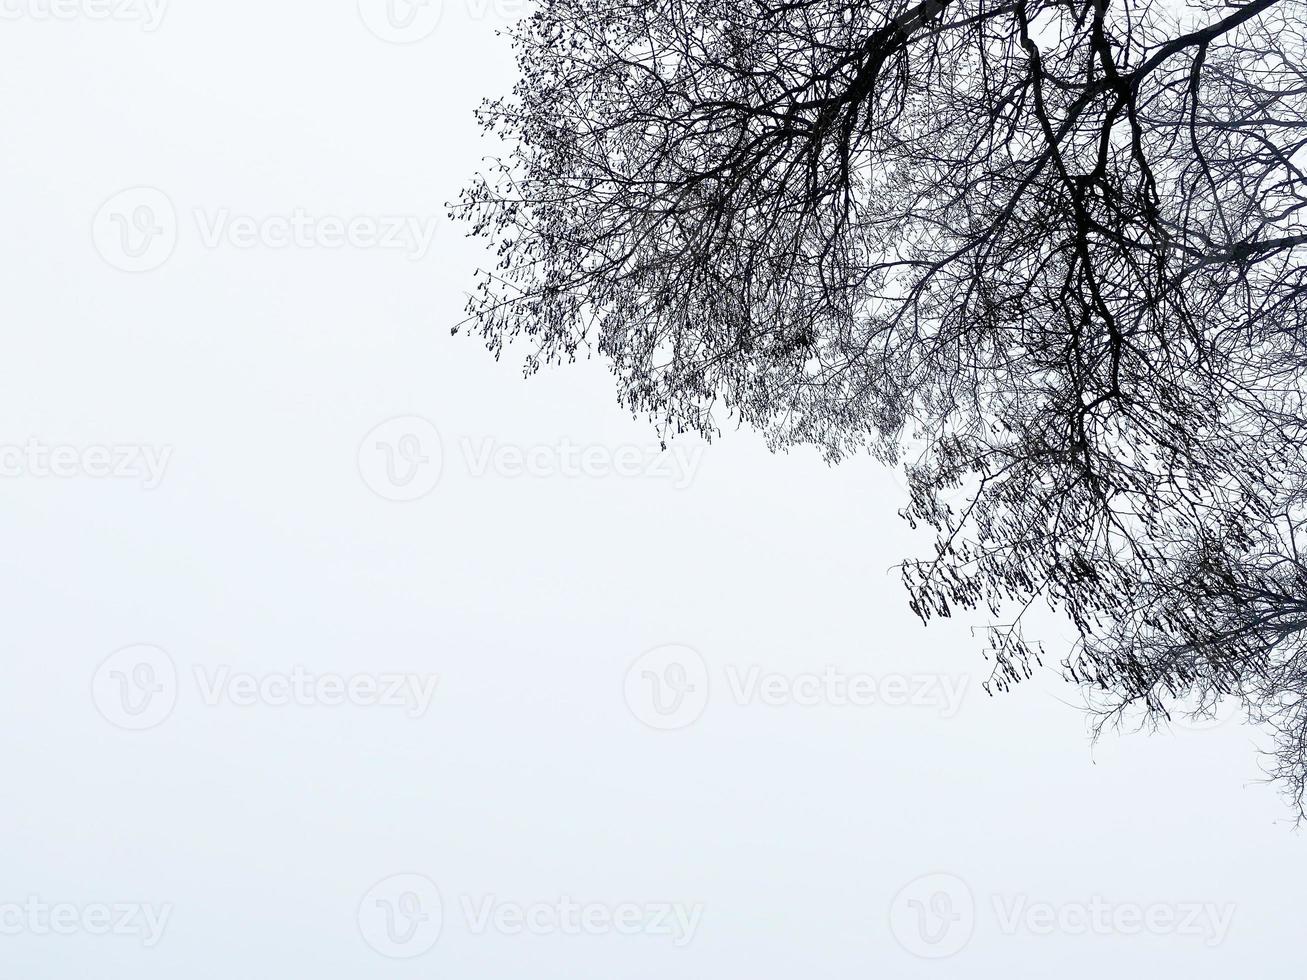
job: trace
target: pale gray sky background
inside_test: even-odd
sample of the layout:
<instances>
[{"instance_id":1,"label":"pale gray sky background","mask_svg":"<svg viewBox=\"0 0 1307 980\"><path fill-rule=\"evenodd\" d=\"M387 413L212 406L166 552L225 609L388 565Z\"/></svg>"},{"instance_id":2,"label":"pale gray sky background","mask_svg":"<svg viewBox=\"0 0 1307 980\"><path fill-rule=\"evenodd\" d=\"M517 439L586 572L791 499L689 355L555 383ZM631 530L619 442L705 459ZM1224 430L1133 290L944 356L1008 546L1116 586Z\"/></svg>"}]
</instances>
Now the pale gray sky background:
<instances>
[{"instance_id":1,"label":"pale gray sky background","mask_svg":"<svg viewBox=\"0 0 1307 980\"><path fill-rule=\"evenodd\" d=\"M4 567L0 901L0 975L19 979L387 978L940 977L1267 976L1300 963L1304 841L1257 767L1257 734L1235 724L1089 742L1075 692L1048 676L993 700L980 690L988 668L966 620L923 627L911 616L891 565L929 542L894 515L904 492L870 459L830 469L809 453L774 457L747 431L657 457L650 428L618 410L603 366L590 361L523 383L516 355L497 365L473 339L449 336L479 257L443 212L484 151L470 111L513 81L507 43L494 32L516 9L506 0L452 0L414 8L358 1L4 0L0 29L0 253L6 369L0 392L0 537Z\"/></svg>"}]
</instances>

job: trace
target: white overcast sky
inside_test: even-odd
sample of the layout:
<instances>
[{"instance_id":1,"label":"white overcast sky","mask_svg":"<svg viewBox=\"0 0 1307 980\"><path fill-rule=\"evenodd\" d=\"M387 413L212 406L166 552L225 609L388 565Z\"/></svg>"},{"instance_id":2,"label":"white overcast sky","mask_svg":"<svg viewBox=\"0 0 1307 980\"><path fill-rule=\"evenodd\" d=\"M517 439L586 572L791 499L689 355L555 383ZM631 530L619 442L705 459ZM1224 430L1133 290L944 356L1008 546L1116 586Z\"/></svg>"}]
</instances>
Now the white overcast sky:
<instances>
[{"instance_id":1,"label":"white overcast sky","mask_svg":"<svg viewBox=\"0 0 1307 980\"><path fill-rule=\"evenodd\" d=\"M282 978L634 978L1268 976L1300 962L1303 841L1257 765L1258 735L1230 721L1206 731L1111 735L1091 747L1074 691L1046 676L1002 698L985 697L982 643L964 619L923 628L910 613L892 564L930 543L896 516L904 491L869 458L830 469L809 452L774 457L746 430L656 458L652 430L621 412L602 364L581 363L523 382L516 351L497 365L473 339L449 336L480 255L443 213L486 150L470 113L480 97L509 88L514 69L498 29L515 11L509 0L458 0L410 9L356 1L4 0L0 31L0 272L5 373L0 390L0 552L3 569L0 975L24 980Z\"/></svg>"}]
</instances>

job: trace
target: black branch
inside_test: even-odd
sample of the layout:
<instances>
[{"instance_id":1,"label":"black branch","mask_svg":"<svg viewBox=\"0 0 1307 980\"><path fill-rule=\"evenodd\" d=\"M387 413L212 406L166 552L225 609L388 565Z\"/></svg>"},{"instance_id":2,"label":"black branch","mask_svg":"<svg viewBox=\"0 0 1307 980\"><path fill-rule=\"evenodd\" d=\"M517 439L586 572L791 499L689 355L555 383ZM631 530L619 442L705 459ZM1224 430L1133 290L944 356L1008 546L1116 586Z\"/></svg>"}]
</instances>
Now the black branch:
<instances>
[{"instance_id":1,"label":"black branch","mask_svg":"<svg viewBox=\"0 0 1307 980\"><path fill-rule=\"evenodd\" d=\"M1228 696L1278 733L1272 768L1301 810L1307 782L1307 567L1298 550L1307 504L1303 392L1307 161L1307 0L1086 3L1061 0L794 0L544 0L511 31L521 75L511 96L484 104L480 120L505 153L453 208L496 256L469 299L467 324L498 354L515 339L526 348L526 370L597 353L611 363L622 403L670 437L689 431L711 437L726 418L759 428L777 449L814 444L832 461L866 450L909 471L911 494L903 515L936 535L930 557L901 565L912 608L924 620L969 609L989 618L996 690L1024 678L1048 655L1024 624L1037 602L1065 615L1078 639L1053 660L1114 713L1136 707L1158 718L1189 697L1200 711Z\"/></svg>"}]
</instances>

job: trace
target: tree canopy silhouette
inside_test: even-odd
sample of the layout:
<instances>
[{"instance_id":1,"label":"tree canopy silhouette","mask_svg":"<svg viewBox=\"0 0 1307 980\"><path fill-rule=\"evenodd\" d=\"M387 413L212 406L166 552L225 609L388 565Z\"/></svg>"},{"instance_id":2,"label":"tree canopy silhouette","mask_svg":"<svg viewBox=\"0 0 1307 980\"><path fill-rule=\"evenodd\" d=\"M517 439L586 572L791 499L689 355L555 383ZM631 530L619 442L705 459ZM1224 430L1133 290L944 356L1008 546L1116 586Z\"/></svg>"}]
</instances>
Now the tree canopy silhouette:
<instances>
[{"instance_id":1,"label":"tree canopy silhouette","mask_svg":"<svg viewBox=\"0 0 1307 980\"><path fill-rule=\"evenodd\" d=\"M610 361L624 405L653 419L665 439L690 430L711 437L726 418L758 427L776 449L813 444L833 461L864 450L907 469L911 494L903 514L936 535L932 554L901 566L913 609L925 620L975 608L989 615L994 687L1006 688L1047 655L1023 625L1036 602L1066 614L1079 639L1057 659L1110 712L1137 707L1156 717L1187 696L1200 711L1228 695L1279 733L1273 768L1301 809L1307 780L1307 566L1297 552L1307 501L1303 399L1307 154L1307 0L1081 2L1009 0L544 0L511 30L521 77L510 96L484 104L481 122L505 147L504 157L466 189L455 211L497 256L468 300L469 322L497 355L515 338L525 349L526 369L597 353Z\"/></svg>"}]
</instances>

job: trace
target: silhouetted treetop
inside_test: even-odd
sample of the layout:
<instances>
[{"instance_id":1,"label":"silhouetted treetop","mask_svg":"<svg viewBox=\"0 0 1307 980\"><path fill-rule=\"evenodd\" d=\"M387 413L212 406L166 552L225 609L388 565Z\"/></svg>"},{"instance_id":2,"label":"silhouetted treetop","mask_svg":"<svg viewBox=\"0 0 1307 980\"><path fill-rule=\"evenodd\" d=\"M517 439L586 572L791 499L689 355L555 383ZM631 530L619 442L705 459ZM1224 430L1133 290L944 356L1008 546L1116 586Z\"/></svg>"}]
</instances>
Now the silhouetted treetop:
<instances>
[{"instance_id":1,"label":"silhouetted treetop","mask_svg":"<svg viewBox=\"0 0 1307 980\"><path fill-rule=\"evenodd\" d=\"M1296 540L1304 515L1304 206L1307 202L1307 7L1302 0L1099 3L963 0L786 3L546 0L511 30L521 76L511 96L485 104L480 118L506 155L466 190L456 212L497 256L468 302L469 322L497 354L516 337L528 369L597 352L611 364L623 404L652 418L665 437L689 430L711 436L728 417L759 428L775 448L814 444L832 461L862 449L907 466L912 494L904 514L936 531L934 554L902 566L913 607L923 619L978 607L990 614L997 685L1024 677L1038 653L1021 631L1023 612L1038 600L1066 614L1080 639L1060 656L1068 673L1113 702L1164 713L1171 697L1233 695L1281 730L1279 771L1300 799L1307 773L1303 585Z\"/></svg>"}]
</instances>

